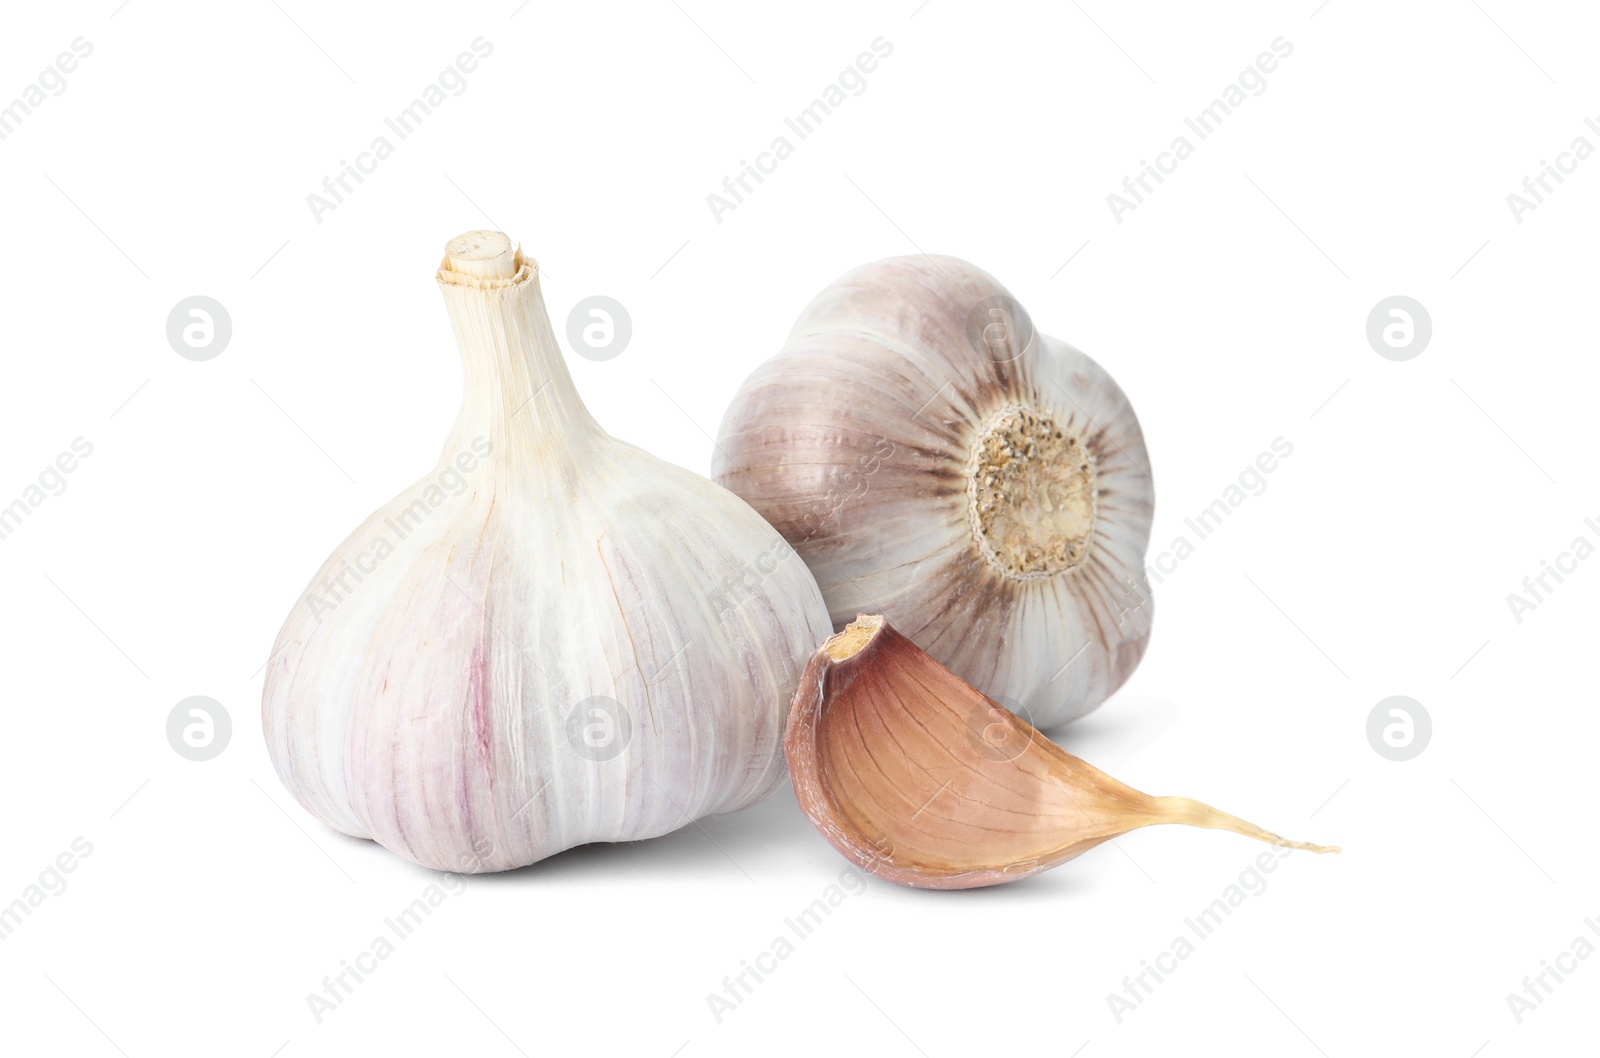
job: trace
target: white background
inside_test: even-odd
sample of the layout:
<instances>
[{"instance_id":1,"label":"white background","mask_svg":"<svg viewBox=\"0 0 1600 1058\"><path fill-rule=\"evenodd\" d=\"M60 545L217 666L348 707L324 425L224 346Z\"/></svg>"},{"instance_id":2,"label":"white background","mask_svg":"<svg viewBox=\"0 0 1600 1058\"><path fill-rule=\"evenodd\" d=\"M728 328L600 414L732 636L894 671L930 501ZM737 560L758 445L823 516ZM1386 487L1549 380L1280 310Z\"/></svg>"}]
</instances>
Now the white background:
<instances>
[{"instance_id":1,"label":"white background","mask_svg":"<svg viewBox=\"0 0 1600 1058\"><path fill-rule=\"evenodd\" d=\"M1591 804L1597 733L1593 654L1600 560L1584 564L1518 624L1505 599L1600 515L1593 470L1594 302L1600 161L1588 160L1519 225L1505 198L1600 116L1595 14L1578 5L1342 0L1214 5L811 3L775 9L730 3L332 5L103 2L13 7L0 40L0 102L19 92L80 34L94 51L0 146L6 373L0 392L0 504L11 502L79 435L94 451L0 548L5 705L0 903L16 898L79 835L94 850L0 947L6 1050L94 1055L403 1053L709 1055L797 1053L1133 1055L1183 1053L1538 1055L1592 1050L1600 957L1587 960L1518 1025L1505 1000L1600 917ZM1178 827L1140 831L1026 883L967 893L921 893L878 882L844 904L720 1025L706 1003L846 866L782 791L758 808L636 846L586 848L510 875L473 878L319 1025L305 1002L434 876L315 823L276 781L259 735L260 670L278 627L320 561L366 514L433 465L459 397L459 366L433 276L446 238L475 226L505 229L539 260L558 333L579 298L606 293L630 309L634 338L614 361L568 360L585 401L614 433L702 473L725 402L819 288L852 265L921 249L969 258L1005 282L1040 326L1107 364L1139 409L1157 481L1156 551L1281 435L1294 455L1157 589L1153 647L1123 692L1060 738L1068 748L1143 790L1192 795L1295 837L1344 845L1341 857L1292 856L1120 1025L1106 1002L1254 861L1262 845ZM337 209L315 221L305 199L481 34L494 54ZM880 35L894 53L745 203L716 222L705 200ZM1280 35L1294 54L1139 207L1116 222L1105 200ZM168 747L166 715L190 694L224 702L235 728L221 757L194 764ZM1421 357L1391 363L1367 345L1367 313L1394 293L1422 301L1435 331ZM168 311L195 293L226 305L234 337L214 361L182 360L164 336ZM1416 760L1386 761L1365 736L1373 704L1400 693L1424 703L1435 733Z\"/></svg>"}]
</instances>

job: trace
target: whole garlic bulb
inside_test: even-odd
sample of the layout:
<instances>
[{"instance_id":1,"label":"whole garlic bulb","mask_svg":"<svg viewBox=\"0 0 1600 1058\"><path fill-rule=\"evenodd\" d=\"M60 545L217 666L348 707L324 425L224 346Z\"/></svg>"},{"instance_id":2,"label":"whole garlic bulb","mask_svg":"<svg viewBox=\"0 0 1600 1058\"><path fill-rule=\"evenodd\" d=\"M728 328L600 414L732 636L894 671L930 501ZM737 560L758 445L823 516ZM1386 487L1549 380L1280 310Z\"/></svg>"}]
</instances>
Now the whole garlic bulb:
<instances>
[{"instance_id":1,"label":"whole garlic bulb","mask_svg":"<svg viewBox=\"0 0 1600 1058\"><path fill-rule=\"evenodd\" d=\"M772 791L784 775L781 741L788 704L814 646L831 630L815 580L779 535L735 494L604 433L580 402L543 305L536 266L498 232L471 232L452 241L438 278L465 364L465 398L438 467L369 518L332 554L289 615L269 661L263 704L265 739L279 777L310 813L343 833L372 839L407 859L444 871L495 871L526 865L577 844L661 836L702 816L745 808Z\"/></svg>"},{"instance_id":2,"label":"whole garlic bulb","mask_svg":"<svg viewBox=\"0 0 1600 1058\"><path fill-rule=\"evenodd\" d=\"M954 257L891 258L858 268L828 286L803 311L782 350L747 378L722 421L712 477L752 503L802 555L819 582L836 629L862 611L882 614L962 679L1043 728L1064 723L1095 708L1127 679L1146 650L1152 611L1144 566L1154 502L1145 444L1133 408L1108 373L1084 353L1036 331L1024 308L991 275Z\"/></svg>"}]
</instances>

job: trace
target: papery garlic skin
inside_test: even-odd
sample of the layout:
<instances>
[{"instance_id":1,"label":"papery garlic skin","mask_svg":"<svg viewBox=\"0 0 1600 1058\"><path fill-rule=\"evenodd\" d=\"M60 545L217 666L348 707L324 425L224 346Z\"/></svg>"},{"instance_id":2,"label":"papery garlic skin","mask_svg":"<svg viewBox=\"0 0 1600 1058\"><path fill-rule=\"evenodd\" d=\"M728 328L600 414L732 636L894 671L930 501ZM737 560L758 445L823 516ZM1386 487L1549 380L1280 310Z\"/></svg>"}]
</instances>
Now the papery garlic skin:
<instances>
[{"instance_id":1,"label":"papery garlic skin","mask_svg":"<svg viewBox=\"0 0 1600 1058\"><path fill-rule=\"evenodd\" d=\"M1057 726L1092 711L1127 680L1144 653L1152 623L1151 595L1144 568L1154 502L1147 450L1131 403L1105 370L1079 350L1035 331L1025 309L988 273L952 257L890 258L852 271L823 290L802 313L783 349L747 378L722 421L712 477L746 499L793 544L816 576L837 629L862 610L886 614L911 639L966 681L1043 728Z\"/></svg>"},{"instance_id":2,"label":"papery garlic skin","mask_svg":"<svg viewBox=\"0 0 1600 1058\"><path fill-rule=\"evenodd\" d=\"M660 836L706 815L745 808L771 792L784 776L781 736L790 697L813 647L830 629L814 578L780 536L739 498L708 481L607 435L583 409L540 296L537 268L496 232L455 239L439 279L465 365L467 396L437 469L373 515L329 558L285 623L269 662L263 704L265 738L279 777L306 809L329 825L435 869L472 872L517 868L579 844Z\"/></svg>"},{"instance_id":3,"label":"papery garlic skin","mask_svg":"<svg viewBox=\"0 0 1600 1058\"><path fill-rule=\"evenodd\" d=\"M796 692L784 739L797 802L822 835L852 863L890 881L921 888L962 889L1008 883L1048 870L1133 829L1161 824L1177 824L1228 831L1278 846L1327 854L1339 848L1286 839L1255 824L1186 797L1146 795L1065 751L1029 724L968 685L887 624L881 615L861 615L817 649Z\"/></svg>"}]
</instances>

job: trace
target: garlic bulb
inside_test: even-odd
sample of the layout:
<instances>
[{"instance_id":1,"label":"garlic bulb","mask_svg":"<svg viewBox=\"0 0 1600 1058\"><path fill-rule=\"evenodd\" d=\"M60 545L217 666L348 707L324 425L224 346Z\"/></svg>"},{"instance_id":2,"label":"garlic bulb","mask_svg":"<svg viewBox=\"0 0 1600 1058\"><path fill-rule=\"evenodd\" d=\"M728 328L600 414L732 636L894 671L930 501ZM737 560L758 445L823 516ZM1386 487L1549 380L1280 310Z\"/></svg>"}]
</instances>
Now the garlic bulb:
<instances>
[{"instance_id":1,"label":"garlic bulb","mask_svg":"<svg viewBox=\"0 0 1600 1058\"><path fill-rule=\"evenodd\" d=\"M461 410L437 468L365 521L328 559L286 621L269 662L262 709L266 742L279 777L309 812L340 832L373 839L404 858L444 871L494 871L525 865L577 844L663 835L702 816L745 808L782 780L781 729L806 658L829 628L819 591L804 565L770 526L733 493L605 434L580 402L541 300L537 267L498 232L472 232L451 241L438 278L464 363L466 387Z\"/></svg>"},{"instance_id":2,"label":"garlic bulb","mask_svg":"<svg viewBox=\"0 0 1600 1058\"><path fill-rule=\"evenodd\" d=\"M798 802L823 835L853 863L891 881L920 888L973 888L1018 880L1063 863L1112 838L1146 825L1179 824L1225 830L1283 847L1325 853L1340 850L1287 839L1186 797L1152 797L1126 785L1061 749L1034 728L954 676L877 615L863 615L818 648L796 693L784 741Z\"/></svg>"},{"instance_id":3,"label":"garlic bulb","mask_svg":"<svg viewBox=\"0 0 1600 1058\"><path fill-rule=\"evenodd\" d=\"M1130 402L1103 368L1078 350L1035 331L1027 312L990 275L958 259L926 256L888 259L859 268L826 287L801 314L784 348L747 378L722 421L712 477L746 499L796 548L816 576L837 629L860 610L886 613L940 663L1044 728L1069 721L1095 708L1125 681L1143 655L1150 629L1152 603L1143 565L1154 504L1144 440Z\"/></svg>"}]
</instances>

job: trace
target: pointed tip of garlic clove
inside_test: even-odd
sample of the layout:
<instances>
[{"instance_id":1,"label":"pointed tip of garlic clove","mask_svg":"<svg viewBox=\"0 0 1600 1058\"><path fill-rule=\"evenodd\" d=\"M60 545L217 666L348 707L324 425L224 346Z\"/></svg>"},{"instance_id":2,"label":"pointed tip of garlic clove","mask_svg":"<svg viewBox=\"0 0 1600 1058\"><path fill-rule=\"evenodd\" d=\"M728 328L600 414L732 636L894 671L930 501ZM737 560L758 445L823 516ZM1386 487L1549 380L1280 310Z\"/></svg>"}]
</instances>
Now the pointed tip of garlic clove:
<instances>
[{"instance_id":1,"label":"pointed tip of garlic clove","mask_svg":"<svg viewBox=\"0 0 1600 1058\"><path fill-rule=\"evenodd\" d=\"M1173 796L1152 797L1157 814L1152 823L1180 824L1202 828L1225 830L1281 847L1324 854L1342 852L1340 846L1326 846L1284 838L1254 824L1187 797Z\"/></svg>"},{"instance_id":2,"label":"pointed tip of garlic clove","mask_svg":"<svg viewBox=\"0 0 1600 1058\"><path fill-rule=\"evenodd\" d=\"M516 273L517 250L513 241L503 232L479 229L466 232L450 240L446 245L444 268L479 278L494 279L508 279Z\"/></svg>"}]
</instances>

